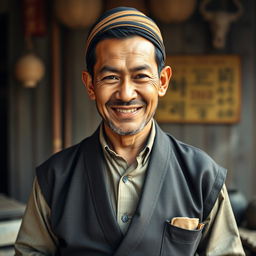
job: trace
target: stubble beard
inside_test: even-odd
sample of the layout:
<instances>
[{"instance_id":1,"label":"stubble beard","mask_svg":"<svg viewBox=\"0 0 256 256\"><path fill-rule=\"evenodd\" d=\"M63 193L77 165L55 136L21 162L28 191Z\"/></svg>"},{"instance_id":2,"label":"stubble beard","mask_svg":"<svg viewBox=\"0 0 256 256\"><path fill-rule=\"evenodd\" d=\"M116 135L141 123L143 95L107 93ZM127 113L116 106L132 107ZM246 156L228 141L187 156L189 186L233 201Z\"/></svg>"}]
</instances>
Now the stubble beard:
<instances>
[{"instance_id":1,"label":"stubble beard","mask_svg":"<svg viewBox=\"0 0 256 256\"><path fill-rule=\"evenodd\" d=\"M150 121L154 119L153 118L155 114L157 107L157 105L154 111L149 118L143 121L138 128L133 130L127 131L124 130L119 127L118 127L109 119L105 119L101 114L98 108L97 103L96 105L97 109L105 125L106 125L115 133L122 136L129 135L134 135L138 133L143 130Z\"/></svg>"},{"instance_id":2,"label":"stubble beard","mask_svg":"<svg viewBox=\"0 0 256 256\"><path fill-rule=\"evenodd\" d=\"M115 125L114 124L111 120L107 120L102 117L104 124L106 124L111 130L117 134L122 136L129 135L134 135L138 133L144 129L151 120L153 120L153 119L156 109L155 110L150 117L142 122L138 128L133 130L128 131L124 131L126 130L120 128Z\"/></svg>"},{"instance_id":3,"label":"stubble beard","mask_svg":"<svg viewBox=\"0 0 256 256\"><path fill-rule=\"evenodd\" d=\"M143 122L140 126L140 127L134 130L128 131L126 131L120 128L115 126L112 121L104 120L104 122L111 130L117 134L122 136L129 135L134 135L138 133L144 129L144 128L152 118L152 117L148 120L143 121Z\"/></svg>"}]
</instances>

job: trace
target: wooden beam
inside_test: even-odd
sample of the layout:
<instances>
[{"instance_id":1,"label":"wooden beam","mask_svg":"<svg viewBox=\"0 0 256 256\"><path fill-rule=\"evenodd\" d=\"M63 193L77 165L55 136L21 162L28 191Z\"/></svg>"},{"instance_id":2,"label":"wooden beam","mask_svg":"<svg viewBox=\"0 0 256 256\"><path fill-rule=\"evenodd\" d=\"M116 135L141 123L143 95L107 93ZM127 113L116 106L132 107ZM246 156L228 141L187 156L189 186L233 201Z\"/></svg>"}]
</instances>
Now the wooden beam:
<instances>
[{"instance_id":1,"label":"wooden beam","mask_svg":"<svg viewBox=\"0 0 256 256\"><path fill-rule=\"evenodd\" d=\"M63 147L62 134L62 98L61 81L60 77L61 71L61 66L60 61L61 63L60 48L60 29L56 21L53 18L52 27L52 111L52 118L53 146L53 153L60 151Z\"/></svg>"}]
</instances>

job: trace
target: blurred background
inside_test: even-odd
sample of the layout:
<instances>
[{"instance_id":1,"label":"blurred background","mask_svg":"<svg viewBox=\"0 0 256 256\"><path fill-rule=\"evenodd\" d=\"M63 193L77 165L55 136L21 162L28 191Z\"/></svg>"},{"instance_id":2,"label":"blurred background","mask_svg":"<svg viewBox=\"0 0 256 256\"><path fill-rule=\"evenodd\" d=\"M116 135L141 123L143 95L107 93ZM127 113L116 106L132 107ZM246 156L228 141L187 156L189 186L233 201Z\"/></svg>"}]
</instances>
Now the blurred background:
<instances>
[{"instance_id":1,"label":"blurred background","mask_svg":"<svg viewBox=\"0 0 256 256\"><path fill-rule=\"evenodd\" d=\"M256 229L256 205L255 201L256 191L256 137L255 133L256 121L256 90L255 86L256 72L256 1L252 0L129 0L47 0L0 0L0 7L0 180L0 194L25 204L29 195L35 173L35 167L51 156L55 152L79 142L94 131L100 122L94 103L89 100L81 80L81 71L86 69L84 52L86 38L91 25L95 22L98 16L106 10L118 6L132 6L144 12L155 20L162 31L169 63L173 66L174 74L166 100L159 105L160 109L157 116L161 127L179 139L202 149L221 165L228 169L227 185L238 223L242 222L246 207L251 201L252 228ZM218 93L222 94L228 87L233 98L228 99L236 112L233 119L222 117L223 112L218 112L219 116L207 119L207 114L216 109L216 104L222 102L213 100L217 91L194 90L190 99L183 96L201 83L218 89ZM194 99L192 107L199 104L198 115L194 120L190 114L185 115L184 107ZM224 81L230 83L226 86L219 84ZM233 111L226 112L231 118ZM215 74L216 69L223 71ZM204 63L209 64L205 70ZM176 95L180 92L178 102ZM236 63L231 60L235 56ZM196 79L191 75L194 71ZM0 211L5 208L0 205Z\"/></svg>"},{"instance_id":2,"label":"blurred background","mask_svg":"<svg viewBox=\"0 0 256 256\"><path fill-rule=\"evenodd\" d=\"M216 0L212 1L198 0L117 1L107 0L59 0L55 1L39 0L0 0L0 9L0 130L1 141L0 146L0 192L22 202L27 202L35 172L35 167L48 158L53 153L78 142L93 132L100 122L94 103L89 101L81 80L81 70L86 69L84 57L85 42L90 27L104 10L120 5L136 7L154 19L162 31L168 56L177 55L181 56L228 55L238 55L241 62L240 69L236 72L241 72L239 117L236 121L231 123L219 122L161 122L160 126L177 138L204 150L216 161L228 170L227 185L229 189L238 190L249 202L256 194L256 158L255 154L256 144L255 126L256 122L255 82L256 66L256 2L252 0ZM213 41L217 33L223 38ZM213 17L217 17L214 24ZM222 16L216 16L221 12Z\"/></svg>"}]
</instances>

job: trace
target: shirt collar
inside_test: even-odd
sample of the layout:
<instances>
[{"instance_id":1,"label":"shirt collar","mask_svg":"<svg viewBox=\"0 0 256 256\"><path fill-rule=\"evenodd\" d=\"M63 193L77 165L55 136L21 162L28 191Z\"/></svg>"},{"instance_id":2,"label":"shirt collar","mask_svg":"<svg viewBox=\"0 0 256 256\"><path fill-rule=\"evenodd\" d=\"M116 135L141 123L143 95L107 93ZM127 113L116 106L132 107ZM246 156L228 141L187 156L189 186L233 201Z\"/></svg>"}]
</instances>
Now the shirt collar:
<instances>
[{"instance_id":1,"label":"shirt collar","mask_svg":"<svg viewBox=\"0 0 256 256\"><path fill-rule=\"evenodd\" d=\"M147 161L148 159L153 146L156 133L155 122L156 121L152 120L152 126L148 137L144 148L143 149L138 155L137 158L141 158L143 166ZM99 138L102 148L104 152L116 157L120 157L115 151L110 148L108 144L105 136L103 123L102 121L100 128Z\"/></svg>"}]
</instances>

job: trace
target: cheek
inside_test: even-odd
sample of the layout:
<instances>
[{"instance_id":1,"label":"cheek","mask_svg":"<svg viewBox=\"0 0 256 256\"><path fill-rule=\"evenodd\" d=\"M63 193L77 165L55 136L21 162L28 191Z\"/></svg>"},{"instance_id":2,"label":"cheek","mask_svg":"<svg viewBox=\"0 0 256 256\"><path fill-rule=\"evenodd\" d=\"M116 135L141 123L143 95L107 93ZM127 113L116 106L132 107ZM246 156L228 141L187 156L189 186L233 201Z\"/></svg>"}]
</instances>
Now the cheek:
<instances>
[{"instance_id":1,"label":"cheek","mask_svg":"<svg viewBox=\"0 0 256 256\"><path fill-rule=\"evenodd\" d=\"M104 108L105 105L111 97L111 93L110 90L104 89L103 88L101 89L96 91L96 101L98 108Z\"/></svg>"},{"instance_id":2,"label":"cheek","mask_svg":"<svg viewBox=\"0 0 256 256\"><path fill-rule=\"evenodd\" d=\"M159 80L153 80L151 84L151 86L156 90L157 94L160 86L160 84Z\"/></svg>"},{"instance_id":3,"label":"cheek","mask_svg":"<svg viewBox=\"0 0 256 256\"><path fill-rule=\"evenodd\" d=\"M148 82L146 86L147 90L150 90L156 92L154 93L158 93L158 92L160 85L160 80L157 78L159 77L153 76L152 77Z\"/></svg>"},{"instance_id":4,"label":"cheek","mask_svg":"<svg viewBox=\"0 0 256 256\"><path fill-rule=\"evenodd\" d=\"M148 102L152 102L153 105L153 103L158 101L158 91L159 85L156 81L152 81L152 82L148 84L144 89L143 87L142 94L142 96L143 94L145 98Z\"/></svg>"}]
</instances>

